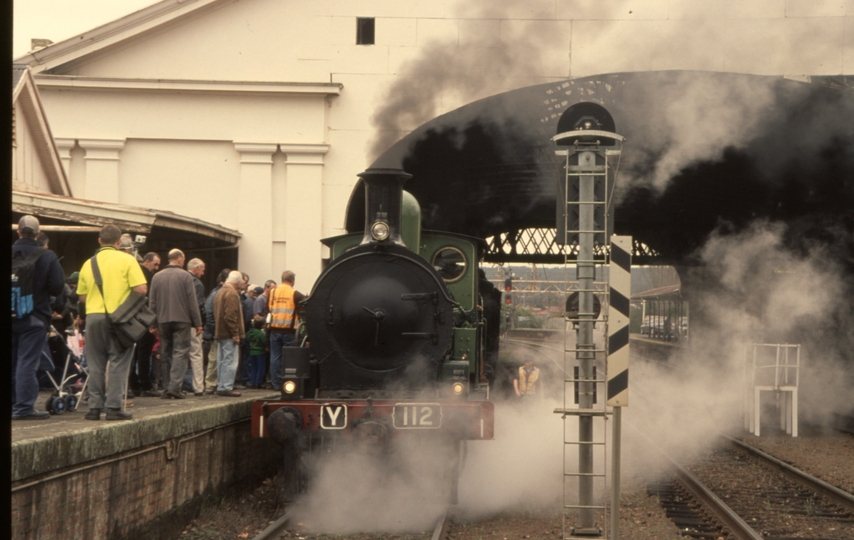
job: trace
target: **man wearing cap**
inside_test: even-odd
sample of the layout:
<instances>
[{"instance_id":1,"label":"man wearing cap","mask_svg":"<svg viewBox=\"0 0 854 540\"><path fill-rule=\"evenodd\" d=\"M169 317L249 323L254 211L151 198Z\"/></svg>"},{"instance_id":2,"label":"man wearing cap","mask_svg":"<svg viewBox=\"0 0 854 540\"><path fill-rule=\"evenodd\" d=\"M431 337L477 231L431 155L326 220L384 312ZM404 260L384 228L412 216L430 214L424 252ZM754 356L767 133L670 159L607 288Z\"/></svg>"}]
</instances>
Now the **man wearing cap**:
<instances>
[{"instance_id":1,"label":"man wearing cap","mask_svg":"<svg viewBox=\"0 0 854 540\"><path fill-rule=\"evenodd\" d=\"M40 363L40 355L45 345L52 314L49 297L59 295L63 292L65 276L57 256L51 251L41 247L37 240L40 230L39 220L30 214L21 218L18 225L18 239L12 246L12 257L26 257L38 250L42 250L34 264L32 283L33 287L33 311L26 315L12 320L12 420L23 420L46 419L50 416L47 412L36 410L34 406L38 396L39 385L36 374Z\"/></svg>"},{"instance_id":2,"label":"man wearing cap","mask_svg":"<svg viewBox=\"0 0 854 540\"><path fill-rule=\"evenodd\" d=\"M260 315L261 317L266 319L269 310L268 301L274 288L275 290L277 283L273 280L267 280L260 294L256 295L255 302L253 308L253 315Z\"/></svg>"},{"instance_id":3,"label":"man wearing cap","mask_svg":"<svg viewBox=\"0 0 854 540\"><path fill-rule=\"evenodd\" d=\"M101 247L95 255L101 279L100 287L95 281L91 258L85 262L80 271L77 292L81 303L85 303L86 319L86 341L84 351L89 368L89 411L85 417L89 420L99 420L106 407L106 420L126 420L132 418L132 414L122 410L123 401L134 347L123 348L114 333L108 316L121 305L133 291L144 295L147 291L147 284L137 261L131 256L119 250L121 243L121 230L114 225L108 224L101 228L98 240ZM109 370L109 379L105 376Z\"/></svg>"},{"instance_id":4,"label":"man wearing cap","mask_svg":"<svg viewBox=\"0 0 854 540\"><path fill-rule=\"evenodd\" d=\"M519 367L514 374L513 383L515 393L517 397L541 395L539 378L540 370L534 366L534 358L529 355L524 357L524 365Z\"/></svg>"}]
</instances>

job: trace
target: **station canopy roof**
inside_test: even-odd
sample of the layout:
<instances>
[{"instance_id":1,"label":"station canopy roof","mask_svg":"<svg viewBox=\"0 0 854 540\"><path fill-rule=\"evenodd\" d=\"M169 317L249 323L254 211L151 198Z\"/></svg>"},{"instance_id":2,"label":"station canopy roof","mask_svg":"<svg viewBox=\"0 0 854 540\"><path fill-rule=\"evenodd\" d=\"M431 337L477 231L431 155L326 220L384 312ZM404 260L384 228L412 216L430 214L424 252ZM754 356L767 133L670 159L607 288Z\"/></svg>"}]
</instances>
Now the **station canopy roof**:
<instances>
[{"instance_id":1,"label":"station canopy roof","mask_svg":"<svg viewBox=\"0 0 854 540\"><path fill-rule=\"evenodd\" d=\"M486 261L563 262L563 256L554 243L557 183L563 158L555 155L556 146L551 141L562 113L573 104L590 101L603 105L614 118L617 133L627 138L619 158L613 157L611 166L620 165L615 196L615 234L632 235L635 241L634 264L691 264L695 253L713 231L736 232L757 219L788 222L793 246L810 241L831 221L854 231L854 104L851 79L844 77L791 78L714 72L664 71L610 74L553 82L503 93L471 103L424 124L385 151L371 167L401 168L414 176L404 187L421 202L423 227L491 239ZM364 191L359 182L350 198L345 226L350 233L364 228Z\"/></svg>"},{"instance_id":2,"label":"station canopy roof","mask_svg":"<svg viewBox=\"0 0 854 540\"><path fill-rule=\"evenodd\" d=\"M236 243L241 237L239 232L193 218L176 214L168 211L149 209L127 205L67 197L44 193L13 191L12 204L13 212L68 222L68 226L54 225L53 230L64 230L69 232L97 230L107 224L114 224L127 233L150 234L155 227L161 227L176 232L208 239L214 243L223 245Z\"/></svg>"}]
</instances>

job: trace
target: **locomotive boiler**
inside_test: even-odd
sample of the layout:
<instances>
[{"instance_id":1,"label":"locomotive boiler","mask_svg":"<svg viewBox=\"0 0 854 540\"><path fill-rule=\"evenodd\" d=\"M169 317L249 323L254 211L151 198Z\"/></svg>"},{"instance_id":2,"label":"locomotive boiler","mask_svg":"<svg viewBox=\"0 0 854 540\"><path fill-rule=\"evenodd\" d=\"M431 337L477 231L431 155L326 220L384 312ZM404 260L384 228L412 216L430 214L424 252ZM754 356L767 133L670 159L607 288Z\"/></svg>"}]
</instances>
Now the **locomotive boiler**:
<instances>
[{"instance_id":1,"label":"locomotive boiler","mask_svg":"<svg viewBox=\"0 0 854 540\"><path fill-rule=\"evenodd\" d=\"M495 328L486 328L490 313L484 314L478 264L484 249L484 241L464 235L420 230L420 208L414 198L403 191L403 183L412 176L399 170L370 169L360 174L366 190L365 231L323 240L330 249L330 260L301 307L305 334L298 346L283 348L283 382L278 399L255 401L252 408L252 432L254 437L270 437L286 447L290 460L317 447L328 448L342 444L363 445L382 453L399 437L428 437L458 446L461 441L493 438L493 405L488 399L491 367L486 360L498 351L486 351L484 345Z\"/></svg>"}]
</instances>

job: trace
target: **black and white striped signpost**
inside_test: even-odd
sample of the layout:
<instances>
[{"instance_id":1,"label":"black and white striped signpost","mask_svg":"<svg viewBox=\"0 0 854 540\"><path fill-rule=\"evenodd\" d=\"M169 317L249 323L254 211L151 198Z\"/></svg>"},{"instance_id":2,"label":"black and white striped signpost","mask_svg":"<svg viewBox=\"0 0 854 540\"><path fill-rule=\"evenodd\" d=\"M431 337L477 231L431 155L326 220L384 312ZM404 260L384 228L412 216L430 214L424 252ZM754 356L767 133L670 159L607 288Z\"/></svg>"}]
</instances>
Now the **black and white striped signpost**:
<instances>
[{"instance_id":1,"label":"black and white striped signpost","mask_svg":"<svg viewBox=\"0 0 854 540\"><path fill-rule=\"evenodd\" d=\"M628 405L629 344L629 316L631 292L631 257L632 237L613 235L611 239L609 274L609 298L607 378L607 406L623 407Z\"/></svg>"},{"instance_id":2,"label":"black and white striped signpost","mask_svg":"<svg viewBox=\"0 0 854 540\"><path fill-rule=\"evenodd\" d=\"M610 247L609 282L608 349L606 376L607 405L613 407L613 413L611 497L611 540L619 540L620 463L621 447L621 408L628 405L629 358L629 332L631 288L631 267L632 237L612 235Z\"/></svg>"}]
</instances>

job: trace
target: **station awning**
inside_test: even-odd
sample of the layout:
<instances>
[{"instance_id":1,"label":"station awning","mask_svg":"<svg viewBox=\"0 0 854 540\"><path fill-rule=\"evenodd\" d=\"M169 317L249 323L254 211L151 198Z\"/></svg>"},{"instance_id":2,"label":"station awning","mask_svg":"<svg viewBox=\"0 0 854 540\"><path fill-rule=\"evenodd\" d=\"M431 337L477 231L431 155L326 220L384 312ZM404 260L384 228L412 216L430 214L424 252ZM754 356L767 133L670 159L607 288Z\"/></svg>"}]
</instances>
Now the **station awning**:
<instances>
[{"instance_id":1,"label":"station awning","mask_svg":"<svg viewBox=\"0 0 854 540\"><path fill-rule=\"evenodd\" d=\"M153 228L157 227L190 233L218 241L217 244L236 245L241 237L239 232L225 227L167 211L67 197L44 193L12 191L12 212L24 214L32 214L42 218L50 218L77 224L101 227L107 224L114 224L127 233L150 234ZM66 232L74 232L74 226L68 226ZM92 230L80 227L80 232Z\"/></svg>"},{"instance_id":2,"label":"station awning","mask_svg":"<svg viewBox=\"0 0 854 540\"><path fill-rule=\"evenodd\" d=\"M149 252L158 253L163 260L172 248L181 249L188 258L201 258L210 270L202 279L207 290L215 285L216 272L223 268L236 268L241 235L238 231L168 211L81 199L45 193L12 190L11 239L16 239L17 222L21 215L32 214L39 218L41 229L49 237L49 246L59 257L66 275L79 270L82 265L98 248L98 235L100 228L107 224L113 224L136 238L144 236L135 247L139 256Z\"/></svg>"}]
</instances>

